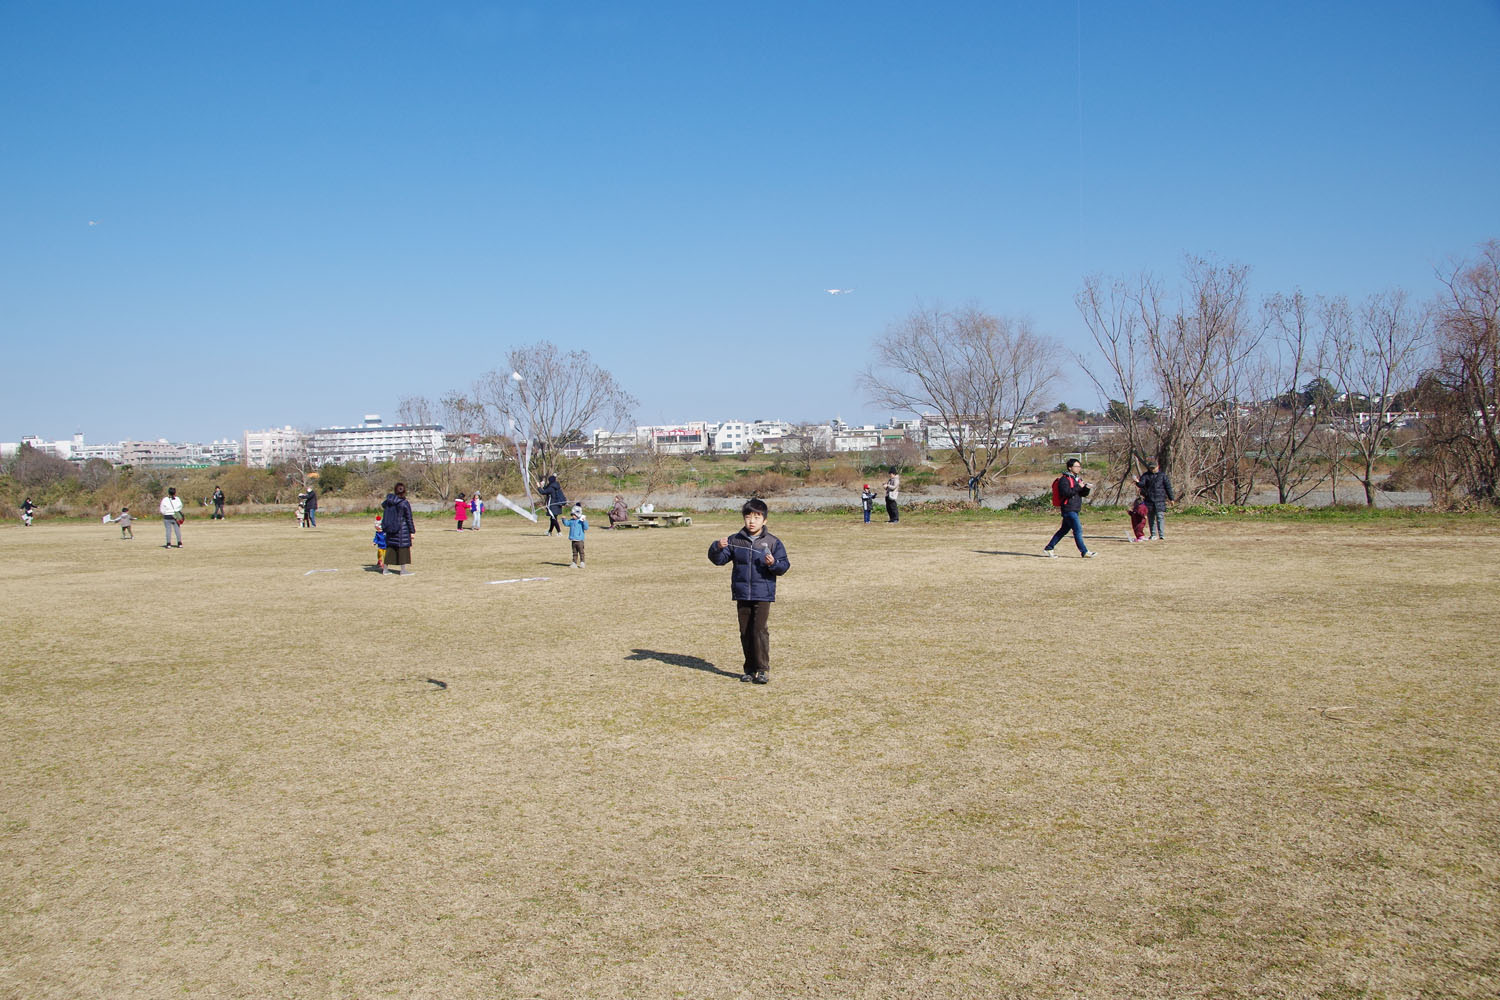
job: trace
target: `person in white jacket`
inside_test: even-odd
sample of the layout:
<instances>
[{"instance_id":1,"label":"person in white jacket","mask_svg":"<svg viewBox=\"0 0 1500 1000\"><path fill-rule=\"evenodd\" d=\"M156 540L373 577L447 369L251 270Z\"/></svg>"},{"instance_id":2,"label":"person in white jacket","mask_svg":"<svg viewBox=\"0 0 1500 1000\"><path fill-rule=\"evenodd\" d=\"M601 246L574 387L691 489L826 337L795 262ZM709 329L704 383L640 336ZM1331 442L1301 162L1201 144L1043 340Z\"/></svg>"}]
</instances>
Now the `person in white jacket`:
<instances>
[{"instance_id":1,"label":"person in white jacket","mask_svg":"<svg viewBox=\"0 0 1500 1000\"><path fill-rule=\"evenodd\" d=\"M170 487L166 496L161 499L160 510L163 520L166 536L166 543L164 547L171 548L173 544L173 536L176 535L176 547L181 548L182 544L180 526L182 522L182 501L177 497L175 487Z\"/></svg>"}]
</instances>

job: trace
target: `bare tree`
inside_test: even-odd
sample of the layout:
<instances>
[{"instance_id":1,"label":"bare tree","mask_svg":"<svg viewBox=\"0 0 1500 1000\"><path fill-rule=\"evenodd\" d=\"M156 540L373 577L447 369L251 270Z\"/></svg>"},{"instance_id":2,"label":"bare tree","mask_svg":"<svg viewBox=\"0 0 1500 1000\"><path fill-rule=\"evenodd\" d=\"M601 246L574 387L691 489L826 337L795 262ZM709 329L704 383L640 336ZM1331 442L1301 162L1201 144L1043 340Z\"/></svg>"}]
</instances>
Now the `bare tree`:
<instances>
[{"instance_id":1,"label":"bare tree","mask_svg":"<svg viewBox=\"0 0 1500 1000\"><path fill-rule=\"evenodd\" d=\"M1224 422L1238 418L1243 361L1256 348L1257 336L1243 320L1248 268L1189 257L1185 263L1182 287L1170 293L1157 278L1146 276L1133 285L1115 282L1106 290L1099 279L1090 279L1076 300L1103 359L1097 369L1084 365L1105 399L1119 399L1127 416L1124 438L1138 460L1154 454L1185 491L1200 492L1207 480L1218 490L1229 484L1238 494L1244 483L1239 457L1223 442L1210 448L1203 443L1239 432Z\"/></svg>"},{"instance_id":2,"label":"bare tree","mask_svg":"<svg viewBox=\"0 0 1500 1000\"><path fill-rule=\"evenodd\" d=\"M1437 306L1437 366L1422 380L1421 409L1432 411L1424 425L1434 464L1444 473L1436 477L1435 492L1463 491L1470 499L1489 504L1500 502L1500 241L1493 240L1481 246L1477 260L1456 264L1443 278L1444 292Z\"/></svg>"},{"instance_id":3,"label":"bare tree","mask_svg":"<svg viewBox=\"0 0 1500 1000\"><path fill-rule=\"evenodd\" d=\"M971 306L950 312L938 306L918 309L892 327L875 343L875 360L858 379L871 401L897 412L938 415L956 456L972 479L1002 474L1009 469L1018 420L1034 409L1049 386L1059 377L1058 349L1052 341L1036 333L1027 321L993 316Z\"/></svg>"},{"instance_id":4,"label":"bare tree","mask_svg":"<svg viewBox=\"0 0 1500 1000\"><path fill-rule=\"evenodd\" d=\"M1276 487L1280 504L1296 503L1318 487L1325 479L1325 465L1318 451L1317 427L1326 420L1332 395L1316 391L1327 371L1330 336L1328 307L1308 299L1300 290L1290 295L1276 294L1266 300L1264 311L1271 334L1264 343L1260 363L1252 369L1255 403L1251 419L1251 442Z\"/></svg>"},{"instance_id":5,"label":"bare tree","mask_svg":"<svg viewBox=\"0 0 1500 1000\"><path fill-rule=\"evenodd\" d=\"M570 441L586 439L592 425L612 430L628 422L636 402L609 373L594 363L586 351L564 353L547 341L509 351L505 365L484 375L476 386L475 397L494 431L509 432L535 446L535 451L521 461L529 463L526 476L541 475L558 471L562 446Z\"/></svg>"},{"instance_id":6,"label":"bare tree","mask_svg":"<svg viewBox=\"0 0 1500 1000\"><path fill-rule=\"evenodd\" d=\"M420 443L415 451L402 457L413 463L424 492L434 494L445 503L455 494L466 469L462 464L472 441L478 433L482 414L478 405L460 393L448 392L435 405L425 397L415 396L401 398L398 408L398 422L418 427L440 427L442 432L434 437L419 434L416 439Z\"/></svg>"},{"instance_id":7,"label":"bare tree","mask_svg":"<svg viewBox=\"0 0 1500 1000\"><path fill-rule=\"evenodd\" d=\"M781 451L788 463L805 476L810 474L815 464L831 455L831 439L826 427L807 423L794 425L783 435Z\"/></svg>"},{"instance_id":8,"label":"bare tree","mask_svg":"<svg viewBox=\"0 0 1500 1000\"><path fill-rule=\"evenodd\" d=\"M1397 447L1390 433L1398 420L1394 405L1397 394L1414 387L1430 338L1430 312L1411 306L1405 293L1399 290L1371 296L1357 312L1341 301L1333 305L1329 320L1335 327L1332 360L1333 378L1341 394L1334 407L1335 423L1351 453L1347 466L1363 486L1367 506L1374 506L1374 467L1383 454Z\"/></svg>"}]
</instances>

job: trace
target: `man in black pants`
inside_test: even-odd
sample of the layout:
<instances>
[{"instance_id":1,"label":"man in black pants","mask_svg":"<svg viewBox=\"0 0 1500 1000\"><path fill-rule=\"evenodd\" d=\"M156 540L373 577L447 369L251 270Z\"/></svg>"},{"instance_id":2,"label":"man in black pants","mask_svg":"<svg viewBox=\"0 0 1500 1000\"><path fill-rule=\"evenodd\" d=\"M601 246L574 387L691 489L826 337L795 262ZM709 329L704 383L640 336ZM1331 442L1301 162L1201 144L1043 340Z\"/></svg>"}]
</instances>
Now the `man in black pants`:
<instances>
[{"instance_id":1,"label":"man in black pants","mask_svg":"<svg viewBox=\"0 0 1500 1000\"><path fill-rule=\"evenodd\" d=\"M783 543L764 529L769 508L762 499L752 498L743 505L744 528L733 535L715 541L709 546L708 557L717 566L733 563L731 587L736 604L744 662L742 680L765 685L769 680L769 617L771 604L775 602L777 578L789 570L789 562Z\"/></svg>"}]
</instances>

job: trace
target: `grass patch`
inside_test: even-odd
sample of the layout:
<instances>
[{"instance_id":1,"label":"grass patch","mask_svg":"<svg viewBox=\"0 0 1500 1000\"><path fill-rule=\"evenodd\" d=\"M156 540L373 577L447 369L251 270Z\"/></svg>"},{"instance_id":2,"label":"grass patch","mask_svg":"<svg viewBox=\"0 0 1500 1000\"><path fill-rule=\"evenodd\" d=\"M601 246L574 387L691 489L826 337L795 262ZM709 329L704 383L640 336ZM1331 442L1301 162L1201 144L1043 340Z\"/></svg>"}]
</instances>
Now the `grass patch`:
<instances>
[{"instance_id":1,"label":"grass patch","mask_svg":"<svg viewBox=\"0 0 1500 1000\"><path fill-rule=\"evenodd\" d=\"M420 521L412 578L368 574L369 518L326 516L309 532L280 519L189 520L183 550L163 550L149 518L129 543L99 523L0 528L5 664L0 674L0 917L6 930L0 995L34 997L166 996L725 997L760 996L1489 996L1495 992L1500 811L1494 638L1500 631L1500 536L1489 516L1169 515L1167 545L1124 545L1122 511L1084 512L1095 560L1038 558L1055 515L915 508L895 527L845 514L772 514L793 562L772 618L772 685L743 685L727 575L704 552L739 519L710 513L672 531L590 532L587 571L568 570L567 543L513 516L491 514L481 532L455 532L444 513Z\"/></svg>"}]
</instances>

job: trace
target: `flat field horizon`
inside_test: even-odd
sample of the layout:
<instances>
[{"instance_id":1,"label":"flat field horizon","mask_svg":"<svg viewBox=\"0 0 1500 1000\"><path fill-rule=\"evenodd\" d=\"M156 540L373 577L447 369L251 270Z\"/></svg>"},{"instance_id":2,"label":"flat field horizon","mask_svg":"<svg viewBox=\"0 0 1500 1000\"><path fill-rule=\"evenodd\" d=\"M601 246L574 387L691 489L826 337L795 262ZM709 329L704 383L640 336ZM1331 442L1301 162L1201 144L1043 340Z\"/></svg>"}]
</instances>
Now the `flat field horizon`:
<instances>
[{"instance_id":1,"label":"flat field horizon","mask_svg":"<svg viewBox=\"0 0 1500 1000\"><path fill-rule=\"evenodd\" d=\"M906 517L896 526L831 515L779 515L767 527L785 541L791 562L771 618L772 683L744 685L727 570L706 561L708 543L740 527L730 514L695 514L692 527L589 533L587 569L568 568L568 543L517 517L490 513L477 533L421 519L409 578L373 574L372 518L324 515L317 530L262 518L187 521L182 549L163 550L159 518L140 518L131 542L113 525L0 526L5 754L0 765L0 995L11 997L938 997L1489 997L1500 994L1500 677L1500 520L1451 516L1305 521L1171 517L1166 543L1126 544L1123 514L1084 514L1094 559L1040 557L1054 517Z\"/></svg>"}]
</instances>

